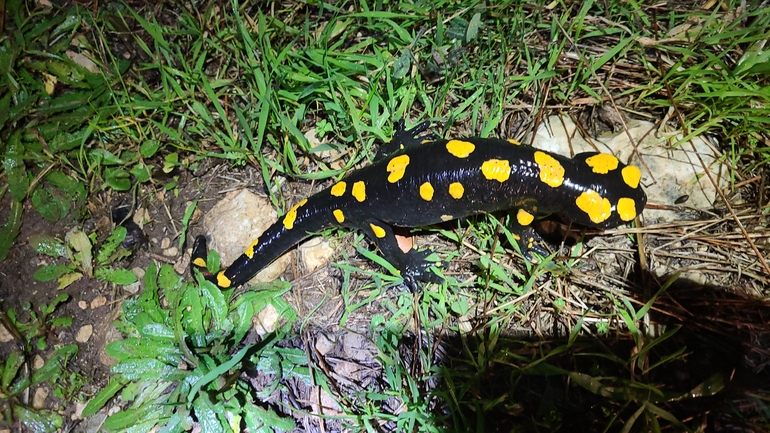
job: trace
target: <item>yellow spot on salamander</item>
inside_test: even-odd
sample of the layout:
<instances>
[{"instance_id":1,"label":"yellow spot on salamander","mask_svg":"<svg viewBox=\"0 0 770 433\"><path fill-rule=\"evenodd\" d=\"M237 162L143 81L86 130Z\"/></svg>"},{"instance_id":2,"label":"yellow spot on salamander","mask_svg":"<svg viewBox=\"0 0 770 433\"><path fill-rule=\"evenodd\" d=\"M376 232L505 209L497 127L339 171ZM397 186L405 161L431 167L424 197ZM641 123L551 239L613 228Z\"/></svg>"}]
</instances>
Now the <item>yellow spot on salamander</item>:
<instances>
[{"instance_id":1,"label":"yellow spot on salamander","mask_svg":"<svg viewBox=\"0 0 770 433\"><path fill-rule=\"evenodd\" d=\"M407 155L400 155L390 160L387 166L387 172L390 173L388 177L388 182L394 183L400 180L404 175L406 167L410 164L410 157Z\"/></svg>"},{"instance_id":2,"label":"yellow spot on salamander","mask_svg":"<svg viewBox=\"0 0 770 433\"><path fill-rule=\"evenodd\" d=\"M285 216L283 222L285 228L291 230L293 227L297 216L297 212L298 208L304 205L307 201L307 199L304 199L298 203L289 210Z\"/></svg>"},{"instance_id":3,"label":"yellow spot on salamander","mask_svg":"<svg viewBox=\"0 0 770 433\"><path fill-rule=\"evenodd\" d=\"M589 218L594 224L599 224L607 220L611 214L611 205L609 200L600 196L596 191L589 190L582 193L576 200L576 205L589 216Z\"/></svg>"},{"instance_id":4,"label":"yellow spot on salamander","mask_svg":"<svg viewBox=\"0 0 770 433\"><path fill-rule=\"evenodd\" d=\"M257 239L253 241L251 245L248 247L244 253L249 259L253 258L254 252L254 247L259 243L259 239L257 237Z\"/></svg>"},{"instance_id":5,"label":"yellow spot on salamander","mask_svg":"<svg viewBox=\"0 0 770 433\"><path fill-rule=\"evenodd\" d=\"M374 224L370 223L370 226L374 234L377 238L383 238L387 235L386 234L385 230L381 227Z\"/></svg>"},{"instance_id":6,"label":"yellow spot on salamander","mask_svg":"<svg viewBox=\"0 0 770 433\"><path fill-rule=\"evenodd\" d=\"M450 221L454 219L456 219L451 215L441 215L440 217L441 221L446 222L446 221Z\"/></svg>"},{"instance_id":7,"label":"yellow spot on salamander","mask_svg":"<svg viewBox=\"0 0 770 433\"><path fill-rule=\"evenodd\" d=\"M193 264L199 267L203 267L203 268L207 267L206 260L200 257L198 257L193 260Z\"/></svg>"},{"instance_id":8,"label":"yellow spot on salamander","mask_svg":"<svg viewBox=\"0 0 770 433\"><path fill-rule=\"evenodd\" d=\"M337 222L341 224L342 223L344 222L345 218L343 212L339 209L335 209L333 212L333 214Z\"/></svg>"},{"instance_id":9,"label":"yellow spot on salamander","mask_svg":"<svg viewBox=\"0 0 770 433\"><path fill-rule=\"evenodd\" d=\"M521 226L527 226L532 223L533 219L534 221L534 216L528 212L520 208L516 215L517 221Z\"/></svg>"},{"instance_id":10,"label":"yellow spot on salamander","mask_svg":"<svg viewBox=\"0 0 770 433\"><path fill-rule=\"evenodd\" d=\"M420 190L419 191L420 195L424 200L429 201L433 198L434 193L434 189L430 183L429 182L425 182L420 186Z\"/></svg>"},{"instance_id":11,"label":"yellow spot on salamander","mask_svg":"<svg viewBox=\"0 0 770 433\"><path fill-rule=\"evenodd\" d=\"M345 193L346 189L346 182L342 181L341 181L337 183L331 188L331 195L332 195L336 197L340 197Z\"/></svg>"},{"instance_id":12,"label":"yellow spot on salamander","mask_svg":"<svg viewBox=\"0 0 770 433\"><path fill-rule=\"evenodd\" d=\"M357 201L362 202L366 199L365 186L365 185L363 181L359 181L354 183L352 188L352 192L353 197L355 197Z\"/></svg>"},{"instance_id":13,"label":"yellow spot on salamander","mask_svg":"<svg viewBox=\"0 0 770 433\"><path fill-rule=\"evenodd\" d=\"M552 156L540 151L536 151L534 154L534 158L540 169L540 180L546 184L554 188L563 184L565 168L554 158Z\"/></svg>"},{"instance_id":14,"label":"yellow spot on salamander","mask_svg":"<svg viewBox=\"0 0 770 433\"><path fill-rule=\"evenodd\" d=\"M627 166L622 169L621 173L625 183L629 186L634 189L638 188L641 177L641 172L637 167L633 166Z\"/></svg>"},{"instance_id":15,"label":"yellow spot on salamander","mask_svg":"<svg viewBox=\"0 0 770 433\"><path fill-rule=\"evenodd\" d=\"M454 156L458 158L465 158L469 156L475 149L475 145L470 142L458 140L449 140L446 145L447 151Z\"/></svg>"},{"instance_id":16,"label":"yellow spot on salamander","mask_svg":"<svg viewBox=\"0 0 770 433\"><path fill-rule=\"evenodd\" d=\"M632 220L636 217L637 213L635 206L635 201L630 198L623 197L618 200L617 207L617 211L619 215L620 219L627 222Z\"/></svg>"},{"instance_id":17,"label":"yellow spot on salamander","mask_svg":"<svg viewBox=\"0 0 770 433\"><path fill-rule=\"evenodd\" d=\"M512 144L518 146L522 144L518 141L514 139L508 139L507 141Z\"/></svg>"},{"instance_id":18,"label":"yellow spot on salamander","mask_svg":"<svg viewBox=\"0 0 770 433\"><path fill-rule=\"evenodd\" d=\"M502 183L506 181L510 176L510 165L508 160L491 159L484 162L481 167L482 173L487 180L496 180Z\"/></svg>"},{"instance_id":19,"label":"yellow spot on salamander","mask_svg":"<svg viewBox=\"0 0 770 433\"><path fill-rule=\"evenodd\" d=\"M601 153L590 157L585 160L586 164L591 167L594 173L601 174L606 174L614 170L618 167L619 163L618 159L614 155Z\"/></svg>"},{"instance_id":20,"label":"yellow spot on salamander","mask_svg":"<svg viewBox=\"0 0 770 433\"><path fill-rule=\"evenodd\" d=\"M449 185L449 189L448 189L450 196L451 196L455 199L460 199L463 197L464 193L464 187L458 182L454 182Z\"/></svg>"},{"instance_id":21,"label":"yellow spot on salamander","mask_svg":"<svg viewBox=\"0 0 770 433\"><path fill-rule=\"evenodd\" d=\"M224 271L220 271L217 275L217 285L222 288L229 288L232 283L230 279L229 279L224 275Z\"/></svg>"}]
</instances>

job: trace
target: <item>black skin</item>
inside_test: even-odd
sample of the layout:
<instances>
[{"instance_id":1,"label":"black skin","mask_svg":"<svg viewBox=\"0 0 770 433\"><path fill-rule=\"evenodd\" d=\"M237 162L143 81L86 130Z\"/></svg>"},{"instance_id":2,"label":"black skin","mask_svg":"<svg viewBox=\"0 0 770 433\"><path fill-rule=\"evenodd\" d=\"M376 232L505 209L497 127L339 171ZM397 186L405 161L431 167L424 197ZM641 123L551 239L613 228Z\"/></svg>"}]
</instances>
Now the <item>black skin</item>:
<instances>
[{"instance_id":1,"label":"black skin","mask_svg":"<svg viewBox=\"0 0 770 433\"><path fill-rule=\"evenodd\" d=\"M334 185L313 195L295 209L296 218L289 229L285 223L286 216L282 217L262 234L251 255L243 254L216 277L208 274L206 278L223 288L235 287L245 283L264 267L311 234L335 225L363 231L377 246L384 256L400 273L405 285L413 291L419 290L419 282L441 283L443 279L428 269L443 263L426 260L431 251L411 249L407 253L400 250L392 227L420 227L477 214L506 210L521 209L532 215L563 214L578 224L598 228L609 228L624 224L613 206L612 215L598 224L575 205L575 198L587 190L595 191L614 202L620 196L633 200L638 213L644 208L647 198L640 187L632 188L624 183L618 169L606 174L596 175L586 164L586 159L597 154L592 152L577 155L572 159L498 139L468 138L458 139L475 146L475 150L465 156L450 155L448 141L426 132L430 124L424 121L408 131L402 119L396 123L393 139L381 147L373 164L348 174L340 183L345 183L344 194L334 195ZM541 239L528 223L520 224L512 217L511 231L520 238L519 245L527 258L532 251L547 255ZM563 183L555 188L540 181L540 169L534 158L535 152L551 156L564 168ZM510 176L504 181L485 178L480 167L491 159L504 160L510 164ZM205 236L198 236L193 247L193 267L204 271L207 253ZM397 181L391 180L387 165L406 154L410 161ZM451 196L449 185L459 183L465 188L460 197ZM421 195L422 188L427 183L432 186L429 200ZM357 196L352 193L356 184L364 185L365 194ZM345 215L342 223L335 215L335 211Z\"/></svg>"}]
</instances>

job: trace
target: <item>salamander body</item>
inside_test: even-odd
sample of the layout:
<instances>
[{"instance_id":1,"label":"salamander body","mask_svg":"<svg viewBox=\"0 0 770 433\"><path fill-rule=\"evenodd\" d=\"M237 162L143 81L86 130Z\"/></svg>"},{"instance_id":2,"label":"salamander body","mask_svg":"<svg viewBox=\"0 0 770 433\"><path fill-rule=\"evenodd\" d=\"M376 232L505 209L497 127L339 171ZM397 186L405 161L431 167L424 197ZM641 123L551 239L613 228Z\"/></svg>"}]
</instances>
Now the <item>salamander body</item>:
<instances>
[{"instance_id":1,"label":"salamander body","mask_svg":"<svg viewBox=\"0 0 770 433\"><path fill-rule=\"evenodd\" d=\"M535 250L539 238L530 225L537 215L561 213L580 225L598 228L611 228L632 221L645 206L647 197L640 186L641 172L637 167L625 165L612 155L593 152L578 154L572 159L506 140L486 138L438 139L424 132L429 125L425 123L406 131L401 120L392 141L383 146L373 164L352 172L331 186L299 202L263 233L228 267L210 278L220 289L242 285L278 257L312 233L335 225L360 230L376 243L386 259L399 270L407 285L416 290L417 281L440 282L441 278L427 269L436 263L425 260L429 252L412 250L405 253L398 246L392 227L415 227L429 225L477 214L511 209L515 214L512 231L519 235L522 251ZM206 239L199 235L193 249L193 265L205 269Z\"/></svg>"}]
</instances>

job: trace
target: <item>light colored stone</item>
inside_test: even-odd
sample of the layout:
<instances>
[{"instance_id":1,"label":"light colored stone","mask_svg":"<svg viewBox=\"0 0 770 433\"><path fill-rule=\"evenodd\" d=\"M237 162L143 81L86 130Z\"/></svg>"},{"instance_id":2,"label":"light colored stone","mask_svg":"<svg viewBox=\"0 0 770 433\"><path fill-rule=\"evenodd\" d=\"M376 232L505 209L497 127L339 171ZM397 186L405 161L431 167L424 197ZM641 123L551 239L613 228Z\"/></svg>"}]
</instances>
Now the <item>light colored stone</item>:
<instances>
[{"instance_id":1,"label":"light colored stone","mask_svg":"<svg viewBox=\"0 0 770 433\"><path fill-rule=\"evenodd\" d=\"M277 323L280 318L278 311L270 304L269 304L252 319L254 328L258 335L263 336L275 330L277 326Z\"/></svg>"},{"instance_id":2,"label":"light colored stone","mask_svg":"<svg viewBox=\"0 0 770 433\"><path fill-rule=\"evenodd\" d=\"M84 300L80 300L79 302L78 300L78 306L81 310L85 310L90 307L88 302Z\"/></svg>"},{"instance_id":3,"label":"light colored stone","mask_svg":"<svg viewBox=\"0 0 770 433\"><path fill-rule=\"evenodd\" d=\"M668 131L663 127L656 129L654 123L633 119L627 121L628 134L623 130L613 134L592 139L596 148L580 136L575 125L568 116L550 116L533 136L532 145L537 148L571 157L580 152L597 151L614 154L623 162L635 165L642 170L642 184L648 197L648 202L674 206L677 199L685 195L690 196L683 206L708 211L719 198L715 187L724 188L728 185L729 170L727 165L718 161L720 154L703 136L697 136L686 142L678 143L685 136L681 130ZM646 209L644 213L645 218L663 222L682 220L678 211L656 209ZM717 185L713 185L706 174L703 165L707 167ZM634 146L629 141L629 134L637 145L639 154L633 154Z\"/></svg>"},{"instance_id":4,"label":"light colored stone","mask_svg":"<svg viewBox=\"0 0 770 433\"><path fill-rule=\"evenodd\" d=\"M298 248L303 265L307 272L312 272L326 265L335 252L331 246L329 241L320 237L315 237L301 244Z\"/></svg>"},{"instance_id":5,"label":"light colored stone","mask_svg":"<svg viewBox=\"0 0 770 433\"><path fill-rule=\"evenodd\" d=\"M33 360L33 368L34 370L38 370L44 366L45 365L45 361L40 354L35 355L35 356Z\"/></svg>"},{"instance_id":6,"label":"light colored stone","mask_svg":"<svg viewBox=\"0 0 770 433\"><path fill-rule=\"evenodd\" d=\"M12 335L4 326L5 325L0 324L0 342L4 343L9 342L13 340L13 336Z\"/></svg>"},{"instance_id":7,"label":"light colored stone","mask_svg":"<svg viewBox=\"0 0 770 433\"><path fill-rule=\"evenodd\" d=\"M75 338L76 342L84 343L88 342L93 334L93 325L89 324L83 326L79 329Z\"/></svg>"},{"instance_id":8,"label":"light colored stone","mask_svg":"<svg viewBox=\"0 0 770 433\"><path fill-rule=\"evenodd\" d=\"M323 356L326 355L333 350L335 346L335 342L331 340L328 336L320 332L316 338L315 347L319 354Z\"/></svg>"},{"instance_id":9,"label":"light colored stone","mask_svg":"<svg viewBox=\"0 0 770 433\"><path fill-rule=\"evenodd\" d=\"M169 248L168 248L163 251L163 255L167 257L175 257L178 255L179 251L177 247L171 247Z\"/></svg>"},{"instance_id":10,"label":"light colored stone","mask_svg":"<svg viewBox=\"0 0 770 433\"><path fill-rule=\"evenodd\" d=\"M104 306L107 302L107 298L104 296L97 296L97 297L93 299L90 305L90 309L95 309Z\"/></svg>"},{"instance_id":11,"label":"light colored stone","mask_svg":"<svg viewBox=\"0 0 770 433\"><path fill-rule=\"evenodd\" d=\"M161 249L165 249L164 250L170 247L171 245L171 241L168 237L164 237L161 241L161 246L160 244Z\"/></svg>"},{"instance_id":12,"label":"light colored stone","mask_svg":"<svg viewBox=\"0 0 770 433\"><path fill-rule=\"evenodd\" d=\"M76 402L75 405L75 412L72 414L71 419L73 420L82 419L82 412L85 407L86 407L86 403L80 402Z\"/></svg>"},{"instance_id":13,"label":"light colored stone","mask_svg":"<svg viewBox=\"0 0 770 433\"><path fill-rule=\"evenodd\" d=\"M258 237L266 229L279 218L270 201L245 190L230 192L221 200L205 215L203 224L211 239L210 248L215 250L219 253L223 267L228 265L245 251ZM290 255L284 254L256 275L250 282L269 282L278 279L288 266L290 262Z\"/></svg>"},{"instance_id":14,"label":"light colored stone","mask_svg":"<svg viewBox=\"0 0 770 433\"><path fill-rule=\"evenodd\" d=\"M49 395L49 391L47 387L41 386L36 389L33 397L33 401L32 406L36 409L42 409L45 405L45 401Z\"/></svg>"}]
</instances>

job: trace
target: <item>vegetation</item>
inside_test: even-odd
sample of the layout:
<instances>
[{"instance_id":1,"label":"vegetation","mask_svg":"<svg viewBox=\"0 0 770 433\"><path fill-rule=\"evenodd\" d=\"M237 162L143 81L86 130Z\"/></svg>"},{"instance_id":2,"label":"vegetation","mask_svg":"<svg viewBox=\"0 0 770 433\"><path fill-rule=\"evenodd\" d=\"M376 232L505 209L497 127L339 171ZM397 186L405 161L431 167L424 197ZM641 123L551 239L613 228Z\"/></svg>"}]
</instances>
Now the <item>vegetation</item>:
<instances>
[{"instance_id":1,"label":"vegetation","mask_svg":"<svg viewBox=\"0 0 770 433\"><path fill-rule=\"evenodd\" d=\"M369 163L398 118L434 121L438 133L522 138L552 113L568 113L586 126L586 134L610 128L597 113L606 109L623 116L649 118L685 132L678 146L697 135L713 136L731 169L731 188L749 198L741 202L728 192L717 206L727 217L703 230L706 235L743 229L740 236L708 243L709 248L752 245L758 264L766 266L758 239L766 239L768 140L770 58L766 49L770 12L762 2L723 2L706 9L674 2L558 2L486 4L469 1L347 2L173 2L152 6L108 2L93 11L74 4L61 7L6 0L0 55L0 140L2 144L0 261L27 240L18 238L23 222L38 218L67 225L65 241L43 237L31 242L37 252L54 258L35 277L63 289L92 276L105 284L132 284L137 276L119 267L131 252L120 246L127 236L124 226L102 232L84 225L107 196L163 204L196 180L191 174L215 162L233 170L256 170L279 213L294 204L287 179L300 185L339 178L346 170ZM187 281L167 265L146 267L141 295L123 300L117 326L125 338L107 345L107 354L117 360L108 384L95 392L83 393L84 378L67 367L78 346L49 347L45 331L72 323L56 315L67 294L24 306L26 321L8 308L3 324L22 338L21 346L2 352L0 396L6 423L52 432L66 421L57 410L87 399L84 418L114 404L123 409L107 418L102 428L113 431L189 431L197 423L206 432L291 430L302 422L329 423L356 431L425 431L554 430L577 423L587 429L607 431L701 431L730 424L759 428L770 427L766 373L748 370L769 335L763 306L698 292L697 296L737 306L729 318L705 309L701 320L674 295L685 291L675 276L659 285L644 250L621 252L625 275L601 275L579 239L571 249L531 265L508 247L511 236L497 216L484 216L450 227L429 228L442 256L460 263L441 284L416 295L395 289L401 282L357 234L334 268L341 281L339 327L364 334L374 361L355 360L375 372L357 381L344 377L312 344L321 333L287 301L290 284L277 282L241 292L221 292L203 280ZM25 390L44 383L54 389L61 407L34 409L22 397ZM330 396L336 411L318 411L319 403L298 402L293 393L308 387ZM267 308L278 312L277 328L255 338L251 318ZM36 351L49 354L45 367L30 373L29 356ZM194 205L180 216L179 247L183 247ZM750 390L735 384L735 371L758 375ZM718 265L764 285L767 278L737 270L732 262ZM347 258L352 251L385 267L372 267ZM760 230L750 237L740 220L748 215ZM629 236L655 236L660 230L633 230ZM353 330L354 319L363 317L368 326ZM768 299L765 287L754 298Z\"/></svg>"}]
</instances>

